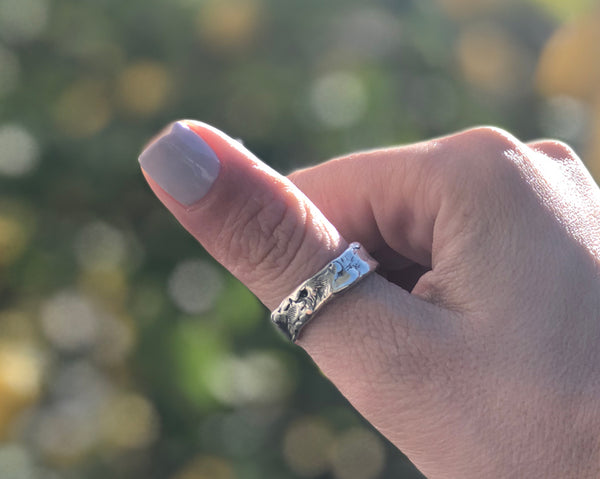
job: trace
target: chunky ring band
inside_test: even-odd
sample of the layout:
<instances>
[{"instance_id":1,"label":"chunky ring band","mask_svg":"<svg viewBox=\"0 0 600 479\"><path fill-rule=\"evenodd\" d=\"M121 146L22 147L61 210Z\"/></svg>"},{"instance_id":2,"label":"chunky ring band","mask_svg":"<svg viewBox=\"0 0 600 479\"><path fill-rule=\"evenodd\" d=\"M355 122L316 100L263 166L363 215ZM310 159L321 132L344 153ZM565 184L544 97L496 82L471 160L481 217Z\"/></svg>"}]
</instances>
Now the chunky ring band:
<instances>
[{"instance_id":1,"label":"chunky ring band","mask_svg":"<svg viewBox=\"0 0 600 479\"><path fill-rule=\"evenodd\" d=\"M289 295L271 315L272 322L292 341L296 340L302 328L311 320L315 313L335 295L345 291L375 270L378 264L364 249L359 243L353 242L340 256L333 260L313 276L303 283Z\"/></svg>"}]
</instances>

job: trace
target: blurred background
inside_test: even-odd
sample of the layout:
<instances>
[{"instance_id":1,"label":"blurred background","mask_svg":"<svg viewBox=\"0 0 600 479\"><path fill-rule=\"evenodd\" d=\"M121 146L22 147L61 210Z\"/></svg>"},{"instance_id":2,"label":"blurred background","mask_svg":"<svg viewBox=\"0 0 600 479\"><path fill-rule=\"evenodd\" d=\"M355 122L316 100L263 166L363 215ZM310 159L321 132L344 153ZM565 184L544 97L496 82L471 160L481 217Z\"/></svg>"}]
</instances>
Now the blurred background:
<instances>
[{"instance_id":1,"label":"blurred background","mask_svg":"<svg viewBox=\"0 0 600 479\"><path fill-rule=\"evenodd\" d=\"M267 322L268 313L244 287L213 262L152 196L139 173L136 157L146 141L169 122L183 117L203 120L225 130L282 173L353 150L415 141L478 124L501 125L522 139L557 137L572 144L595 175L600 175L600 9L595 1L577 0L201 0L0 0L0 479L108 478L187 479L363 479L420 477L404 456L359 417L300 350L284 342Z\"/></svg>"}]
</instances>

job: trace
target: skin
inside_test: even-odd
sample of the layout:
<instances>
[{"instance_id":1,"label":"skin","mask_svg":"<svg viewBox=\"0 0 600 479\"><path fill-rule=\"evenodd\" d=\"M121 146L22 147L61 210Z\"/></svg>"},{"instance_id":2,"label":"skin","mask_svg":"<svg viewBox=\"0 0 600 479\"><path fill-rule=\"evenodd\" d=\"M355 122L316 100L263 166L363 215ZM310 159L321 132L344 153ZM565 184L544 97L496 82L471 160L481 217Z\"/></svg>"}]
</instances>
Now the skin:
<instances>
[{"instance_id":1,"label":"skin","mask_svg":"<svg viewBox=\"0 0 600 479\"><path fill-rule=\"evenodd\" d=\"M283 177L260 162L240 144L207 125L191 122L191 127L212 147L222 163L221 173L207 195L191 208L180 205L147 176L154 193L205 249L243 282L272 310L289 292L347 247L347 241L360 241L381 263L380 271L364 280L353 291L334 300L304 329L298 343L359 412L411 459L428 478L589 478L600 476L600 294L600 191L571 148L554 140L525 144L500 129L483 127L412 145L351 154Z\"/></svg>"}]
</instances>

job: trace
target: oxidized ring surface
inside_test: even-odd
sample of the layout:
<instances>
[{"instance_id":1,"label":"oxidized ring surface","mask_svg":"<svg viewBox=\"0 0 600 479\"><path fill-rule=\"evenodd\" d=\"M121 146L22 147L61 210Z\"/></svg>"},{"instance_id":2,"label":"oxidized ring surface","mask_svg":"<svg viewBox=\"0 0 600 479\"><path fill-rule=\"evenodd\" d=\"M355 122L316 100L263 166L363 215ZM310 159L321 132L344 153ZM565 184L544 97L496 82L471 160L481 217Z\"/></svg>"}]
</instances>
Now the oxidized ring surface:
<instances>
[{"instance_id":1,"label":"oxidized ring surface","mask_svg":"<svg viewBox=\"0 0 600 479\"><path fill-rule=\"evenodd\" d=\"M295 341L303 327L311 320L315 313L335 295L346 290L374 271L378 264L364 249L359 243L353 242L340 256L333 260L313 276L303 283L287 297L271 315L271 320L290 340Z\"/></svg>"}]
</instances>

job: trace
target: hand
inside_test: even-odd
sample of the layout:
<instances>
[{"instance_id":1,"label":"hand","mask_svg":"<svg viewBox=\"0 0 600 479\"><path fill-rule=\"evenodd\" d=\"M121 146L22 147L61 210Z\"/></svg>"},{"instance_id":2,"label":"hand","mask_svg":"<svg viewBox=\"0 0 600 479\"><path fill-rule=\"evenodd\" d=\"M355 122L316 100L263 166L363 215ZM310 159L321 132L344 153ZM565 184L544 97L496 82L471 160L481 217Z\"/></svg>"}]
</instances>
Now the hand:
<instances>
[{"instance_id":1,"label":"hand","mask_svg":"<svg viewBox=\"0 0 600 479\"><path fill-rule=\"evenodd\" d=\"M347 241L360 241L381 263L380 271L360 282L352 291L335 299L304 328L298 342L357 410L413 461L428 478L597 477L600 471L600 261L600 192L578 158L567 146L550 140L526 145L500 129L480 128L409 146L358 153L282 177L255 158L245 147L205 124L188 122L177 123L142 154L140 161L149 184L157 196L200 243L272 309L298 285L347 248Z\"/></svg>"}]
</instances>

